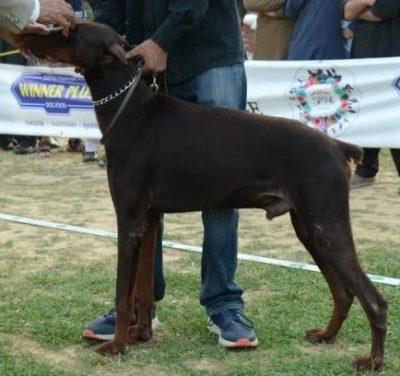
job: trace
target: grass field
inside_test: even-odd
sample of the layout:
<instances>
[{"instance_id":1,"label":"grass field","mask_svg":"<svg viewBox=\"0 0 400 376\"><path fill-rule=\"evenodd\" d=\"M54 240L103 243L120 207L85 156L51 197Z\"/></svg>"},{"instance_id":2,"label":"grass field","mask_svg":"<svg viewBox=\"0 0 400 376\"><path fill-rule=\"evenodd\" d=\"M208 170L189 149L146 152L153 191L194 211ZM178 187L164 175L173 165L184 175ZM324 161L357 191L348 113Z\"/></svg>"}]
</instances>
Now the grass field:
<instances>
[{"instance_id":1,"label":"grass field","mask_svg":"<svg viewBox=\"0 0 400 376\"><path fill-rule=\"evenodd\" d=\"M0 221L0 375L233 375L357 375L351 364L355 357L368 354L370 345L370 333L367 321L358 303L354 304L347 322L334 345L311 345L304 338L304 332L310 328L323 326L331 316L331 295L320 274L246 262L239 263L237 279L245 287L246 312L256 326L260 344L256 351L229 352L217 347L217 340L206 329L207 318L198 301L200 256L165 250L166 275L168 287L166 298L158 305L158 314L163 326L149 343L130 346L127 355L119 358L102 357L93 352L94 344L83 340L81 334L84 325L94 317L105 312L112 306L115 280L116 244L113 240L32 227ZM81 163L80 156L59 152L48 160L41 160L35 156L18 156L0 151L0 212L101 229L115 229L115 218L107 187L105 171L94 166ZM366 270L371 273L400 278L400 204L397 189L400 184L387 153L382 157L382 169L374 187L353 192L351 202L354 233L359 255ZM267 223L263 211L242 211L240 225L240 248L242 252L290 260L312 261L294 236L287 216ZM381 375L399 376L400 372L400 290L393 287L378 285L390 302L386 365ZM202 232L199 213L166 216L166 239L190 244L201 244Z\"/></svg>"}]
</instances>

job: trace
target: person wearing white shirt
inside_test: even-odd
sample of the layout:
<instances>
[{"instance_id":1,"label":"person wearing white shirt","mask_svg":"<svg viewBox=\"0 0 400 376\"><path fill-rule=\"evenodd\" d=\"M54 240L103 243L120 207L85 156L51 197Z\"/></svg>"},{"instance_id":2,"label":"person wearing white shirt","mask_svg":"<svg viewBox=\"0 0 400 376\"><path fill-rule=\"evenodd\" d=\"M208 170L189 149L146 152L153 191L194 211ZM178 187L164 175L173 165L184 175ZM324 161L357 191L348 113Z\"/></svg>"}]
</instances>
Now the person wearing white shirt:
<instances>
[{"instance_id":1,"label":"person wearing white shirt","mask_svg":"<svg viewBox=\"0 0 400 376\"><path fill-rule=\"evenodd\" d=\"M52 24L62 26L64 35L68 35L69 29L74 26L75 22L74 12L71 6L63 0L2 0L0 4L0 35L10 43L17 47L21 47L21 38L18 37L19 34L28 33L46 34L49 30L43 25Z\"/></svg>"}]
</instances>

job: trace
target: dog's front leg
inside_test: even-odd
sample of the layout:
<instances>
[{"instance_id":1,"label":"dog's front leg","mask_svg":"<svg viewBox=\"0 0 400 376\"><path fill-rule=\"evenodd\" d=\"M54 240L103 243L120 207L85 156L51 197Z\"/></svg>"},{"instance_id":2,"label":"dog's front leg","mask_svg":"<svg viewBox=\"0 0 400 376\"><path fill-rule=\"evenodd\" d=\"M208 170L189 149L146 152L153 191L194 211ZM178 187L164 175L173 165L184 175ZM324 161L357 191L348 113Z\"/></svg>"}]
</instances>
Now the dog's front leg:
<instances>
[{"instance_id":1,"label":"dog's front leg","mask_svg":"<svg viewBox=\"0 0 400 376\"><path fill-rule=\"evenodd\" d=\"M121 219L118 215L118 264L117 275L116 298L117 319L116 324L116 332L114 340L106 343L98 347L96 351L102 354L108 354L117 355L123 353L128 339L129 325L133 312L135 283L137 271L138 261L143 238L144 221L133 221L125 217Z\"/></svg>"},{"instance_id":2,"label":"dog's front leg","mask_svg":"<svg viewBox=\"0 0 400 376\"><path fill-rule=\"evenodd\" d=\"M147 228L145 234L139 260L137 278L135 285L135 302L137 309L138 322L136 327L130 328L128 342L132 343L138 340L147 341L151 339L152 335L152 319L154 307L154 256L155 244L160 221L160 214L154 214L149 219Z\"/></svg>"}]
</instances>

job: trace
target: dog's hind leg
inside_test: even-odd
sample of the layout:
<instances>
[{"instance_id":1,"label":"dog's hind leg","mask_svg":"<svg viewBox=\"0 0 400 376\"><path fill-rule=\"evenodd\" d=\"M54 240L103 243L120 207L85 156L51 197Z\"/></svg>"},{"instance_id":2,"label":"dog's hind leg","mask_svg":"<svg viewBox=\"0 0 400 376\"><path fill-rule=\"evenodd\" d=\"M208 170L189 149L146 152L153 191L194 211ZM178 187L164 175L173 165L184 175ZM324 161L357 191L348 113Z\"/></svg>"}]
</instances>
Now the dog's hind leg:
<instances>
[{"instance_id":1,"label":"dog's hind leg","mask_svg":"<svg viewBox=\"0 0 400 376\"><path fill-rule=\"evenodd\" d=\"M325 211L321 216L321 222L317 226L315 224L308 224L307 229L310 234L310 239L312 243L313 257L326 265L328 265L334 276L334 281L340 281L345 288L353 293L359 300L369 320L372 334L372 343L370 357L360 358L354 363L358 370L379 370L383 364L384 348L387 327L386 320L387 302L380 294L364 272L358 261L351 232L350 221L347 208L336 202L330 207L327 206Z\"/></svg>"},{"instance_id":2,"label":"dog's hind leg","mask_svg":"<svg viewBox=\"0 0 400 376\"><path fill-rule=\"evenodd\" d=\"M329 323L325 329L316 328L306 332L306 338L310 341L316 343L322 343L320 342L330 343L334 341L343 323L347 316L352 304L355 295L345 287L341 280L337 278L337 275L330 265L324 262L323 258L319 257L317 252L316 252L305 227L300 218L295 211L291 210L291 220L297 236L309 252L320 269L329 286L334 302L333 314Z\"/></svg>"},{"instance_id":3,"label":"dog's hind leg","mask_svg":"<svg viewBox=\"0 0 400 376\"><path fill-rule=\"evenodd\" d=\"M151 339L152 335L152 319L154 307L154 252L157 233L160 223L160 214L153 214L149 216L148 224L145 233L139 260L137 278L135 285L134 300L137 308L138 322L136 326L130 329L129 334L128 342L132 343L138 340L147 341Z\"/></svg>"}]
</instances>

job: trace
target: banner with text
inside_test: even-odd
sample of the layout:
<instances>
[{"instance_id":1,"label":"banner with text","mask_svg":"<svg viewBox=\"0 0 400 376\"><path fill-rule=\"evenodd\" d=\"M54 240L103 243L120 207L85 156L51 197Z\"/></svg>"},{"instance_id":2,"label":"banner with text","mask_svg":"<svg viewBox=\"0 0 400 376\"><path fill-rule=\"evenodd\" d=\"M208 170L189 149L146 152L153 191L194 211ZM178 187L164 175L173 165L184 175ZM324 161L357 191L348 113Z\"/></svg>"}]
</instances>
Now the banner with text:
<instances>
[{"instance_id":1,"label":"banner with text","mask_svg":"<svg viewBox=\"0 0 400 376\"><path fill-rule=\"evenodd\" d=\"M72 68L25 67L21 66L0 64L0 134L27 135L66 137L89 138L99 139L101 135L97 123L88 86L82 76L76 74Z\"/></svg>"},{"instance_id":2,"label":"banner with text","mask_svg":"<svg viewBox=\"0 0 400 376\"><path fill-rule=\"evenodd\" d=\"M329 61L246 61L246 68L248 79L248 110L252 112L297 119L331 136L366 147L391 147L400 148L400 58L384 58L378 59L333 60ZM0 65L0 133L34 135L43 135L63 137L100 138L89 90L82 77L78 75L70 68L43 68Z\"/></svg>"}]
</instances>

